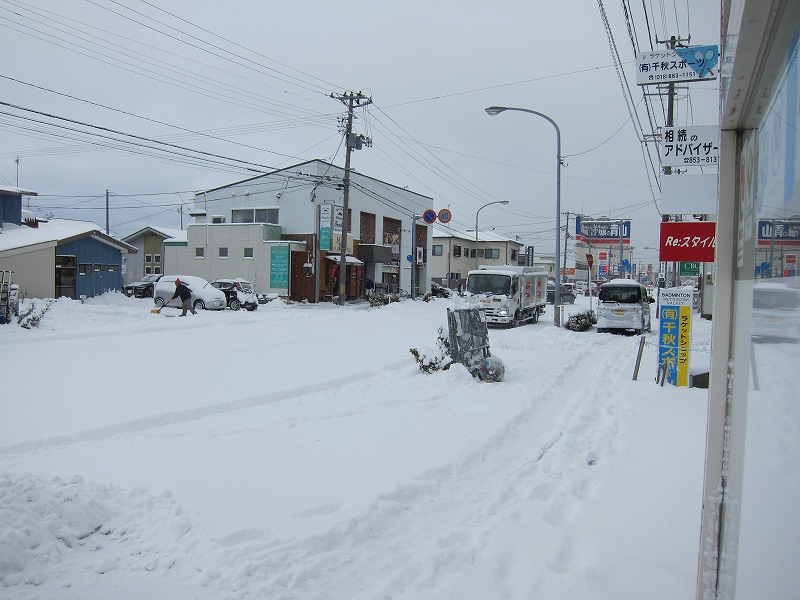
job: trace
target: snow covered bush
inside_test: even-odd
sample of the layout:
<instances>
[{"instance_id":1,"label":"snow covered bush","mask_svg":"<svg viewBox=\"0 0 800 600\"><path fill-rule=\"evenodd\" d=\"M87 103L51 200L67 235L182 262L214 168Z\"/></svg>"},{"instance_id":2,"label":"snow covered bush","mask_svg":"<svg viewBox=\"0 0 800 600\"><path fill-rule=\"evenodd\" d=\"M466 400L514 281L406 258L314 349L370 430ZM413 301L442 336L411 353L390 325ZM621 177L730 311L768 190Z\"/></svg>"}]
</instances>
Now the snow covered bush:
<instances>
[{"instance_id":1,"label":"snow covered bush","mask_svg":"<svg viewBox=\"0 0 800 600\"><path fill-rule=\"evenodd\" d=\"M564 327L573 331L585 331L590 329L597 321L594 311L582 311L570 314L567 320L564 324Z\"/></svg>"}]
</instances>

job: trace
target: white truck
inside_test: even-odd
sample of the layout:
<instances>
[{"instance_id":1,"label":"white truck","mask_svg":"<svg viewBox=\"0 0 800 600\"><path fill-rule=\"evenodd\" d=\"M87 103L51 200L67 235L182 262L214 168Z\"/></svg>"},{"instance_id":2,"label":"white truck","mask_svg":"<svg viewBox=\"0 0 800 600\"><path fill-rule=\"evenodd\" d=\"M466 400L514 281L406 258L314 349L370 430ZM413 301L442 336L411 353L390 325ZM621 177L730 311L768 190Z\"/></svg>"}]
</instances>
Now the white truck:
<instances>
[{"instance_id":1,"label":"white truck","mask_svg":"<svg viewBox=\"0 0 800 600\"><path fill-rule=\"evenodd\" d=\"M546 295L547 273L543 271L538 271L531 267L507 266L483 266L468 273L465 295L468 303L484 309L487 323L504 325L513 327L530 322L536 323L546 307Z\"/></svg>"}]
</instances>

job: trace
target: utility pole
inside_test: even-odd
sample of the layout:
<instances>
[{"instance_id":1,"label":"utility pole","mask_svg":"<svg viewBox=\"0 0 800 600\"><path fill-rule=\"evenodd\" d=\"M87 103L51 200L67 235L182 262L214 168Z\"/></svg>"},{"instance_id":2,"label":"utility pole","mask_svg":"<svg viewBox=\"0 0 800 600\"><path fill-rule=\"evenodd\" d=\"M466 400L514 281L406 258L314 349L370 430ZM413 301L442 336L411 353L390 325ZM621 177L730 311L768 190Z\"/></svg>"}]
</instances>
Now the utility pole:
<instances>
[{"instance_id":1,"label":"utility pole","mask_svg":"<svg viewBox=\"0 0 800 600\"><path fill-rule=\"evenodd\" d=\"M347 117L345 129L345 139L346 149L343 186L343 202L342 235L340 259L338 274L339 283L338 288L338 304L342 306L345 304L346 292L346 266L347 238L349 231L349 222L348 218L349 204L350 172L351 150L360 149L365 140L364 136L357 136L352 134L353 108L366 106L372 102L371 98L359 93L350 92L339 96L331 94L331 98L337 99L347 106Z\"/></svg>"},{"instance_id":2,"label":"utility pole","mask_svg":"<svg viewBox=\"0 0 800 600\"><path fill-rule=\"evenodd\" d=\"M19 187L19 166L20 160L19 156L17 156L15 161L16 165L16 187Z\"/></svg>"},{"instance_id":3,"label":"utility pole","mask_svg":"<svg viewBox=\"0 0 800 600\"><path fill-rule=\"evenodd\" d=\"M563 268L562 270L565 275L566 272L567 252L567 248L569 236L568 228L569 224L570 212L562 213L566 215L565 226L564 247L563 264ZM563 276L562 279L563 282Z\"/></svg>"},{"instance_id":4,"label":"utility pole","mask_svg":"<svg viewBox=\"0 0 800 600\"><path fill-rule=\"evenodd\" d=\"M667 93L668 98L667 109L667 118L666 127L674 127L674 121L675 87L675 82L669 82ZM672 36L667 40L656 40L657 43L662 43L666 44L668 49L673 50L677 47L686 47L682 42L690 43L690 37L685 40ZM677 262L672 262L672 282L671 284L674 288L677 284ZM672 174L672 167L664 167L664 175L668 175ZM670 215L662 215L662 222L670 222ZM676 214L675 221L680 220Z\"/></svg>"},{"instance_id":5,"label":"utility pole","mask_svg":"<svg viewBox=\"0 0 800 600\"><path fill-rule=\"evenodd\" d=\"M109 206L109 192L107 188L105 195L105 212L106 230L106 234L109 235L110 229Z\"/></svg>"}]
</instances>

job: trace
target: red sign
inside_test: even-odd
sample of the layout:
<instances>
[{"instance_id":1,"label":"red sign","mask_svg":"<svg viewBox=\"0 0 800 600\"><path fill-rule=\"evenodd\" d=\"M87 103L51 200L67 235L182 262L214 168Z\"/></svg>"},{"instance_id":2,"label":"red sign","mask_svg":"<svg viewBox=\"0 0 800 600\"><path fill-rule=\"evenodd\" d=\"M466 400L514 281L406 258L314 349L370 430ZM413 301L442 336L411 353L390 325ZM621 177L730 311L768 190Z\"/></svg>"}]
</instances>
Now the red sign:
<instances>
[{"instance_id":1,"label":"red sign","mask_svg":"<svg viewBox=\"0 0 800 600\"><path fill-rule=\"evenodd\" d=\"M606 262L608 259L608 252L604 251L600 251L598 254L599 260L602 262Z\"/></svg>"},{"instance_id":2,"label":"red sign","mask_svg":"<svg viewBox=\"0 0 800 600\"><path fill-rule=\"evenodd\" d=\"M797 262L797 255L795 254L785 254L785 258L784 256L786 266L787 265L795 265Z\"/></svg>"},{"instance_id":3,"label":"red sign","mask_svg":"<svg viewBox=\"0 0 800 600\"><path fill-rule=\"evenodd\" d=\"M660 260L666 262L714 262L716 241L715 234L715 222L702 221L700 222L661 222L660 227Z\"/></svg>"},{"instance_id":4,"label":"red sign","mask_svg":"<svg viewBox=\"0 0 800 600\"><path fill-rule=\"evenodd\" d=\"M586 256L587 262L590 270L593 264L593 255L589 253L587 253Z\"/></svg>"}]
</instances>

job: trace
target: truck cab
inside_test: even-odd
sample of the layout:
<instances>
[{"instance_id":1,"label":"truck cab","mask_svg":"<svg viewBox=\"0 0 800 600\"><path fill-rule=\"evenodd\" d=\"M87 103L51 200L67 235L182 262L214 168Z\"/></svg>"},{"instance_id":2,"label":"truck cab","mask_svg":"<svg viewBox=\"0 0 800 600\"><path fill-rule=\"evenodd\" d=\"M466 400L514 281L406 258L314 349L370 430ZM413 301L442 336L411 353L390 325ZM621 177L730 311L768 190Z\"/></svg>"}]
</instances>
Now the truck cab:
<instances>
[{"instance_id":1,"label":"truck cab","mask_svg":"<svg viewBox=\"0 0 800 600\"><path fill-rule=\"evenodd\" d=\"M546 284L547 276L545 272L540 272L528 267L506 266L504 267L483 267L468 273L465 294L468 303L475 305L484 310L487 323L512 327L529 322L537 322L540 314L544 312L546 301Z\"/></svg>"}]
</instances>

